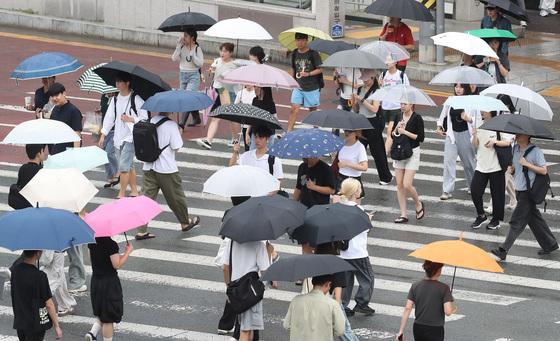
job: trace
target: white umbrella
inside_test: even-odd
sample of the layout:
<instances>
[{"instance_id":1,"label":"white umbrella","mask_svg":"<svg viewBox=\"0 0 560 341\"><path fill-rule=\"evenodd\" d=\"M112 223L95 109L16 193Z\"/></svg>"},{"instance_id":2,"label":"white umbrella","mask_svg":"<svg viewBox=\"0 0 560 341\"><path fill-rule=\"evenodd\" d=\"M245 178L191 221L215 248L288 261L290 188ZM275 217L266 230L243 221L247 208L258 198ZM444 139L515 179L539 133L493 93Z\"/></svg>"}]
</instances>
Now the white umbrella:
<instances>
[{"instance_id":1,"label":"white umbrella","mask_svg":"<svg viewBox=\"0 0 560 341\"><path fill-rule=\"evenodd\" d=\"M408 51L403 47L399 44L394 42L380 41L374 41L360 46L358 50L374 54L382 60L385 61L387 57L391 57L395 61L407 60L410 59L410 55Z\"/></svg>"},{"instance_id":2,"label":"white umbrella","mask_svg":"<svg viewBox=\"0 0 560 341\"><path fill-rule=\"evenodd\" d=\"M19 124L4 138L3 143L8 144L54 144L80 141L80 138L69 126L62 122L49 119L36 119L23 122Z\"/></svg>"},{"instance_id":3,"label":"white umbrella","mask_svg":"<svg viewBox=\"0 0 560 341\"><path fill-rule=\"evenodd\" d=\"M389 102L404 103L421 105L432 106L437 106L435 102L426 93L419 89L413 86L400 84L401 85L397 85L384 87L376 91L369 99L381 101L385 100Z\"/></svg>"},{"instance_id":4,"label":"white umbrella","mask_svg":"<svg viewBox=\"0 0 560 341\"><path fill-rule=\"evenodd\" d=\"M506 105L501 101L495 98L487 96L475 95L468 95L464 96L451 96L444 102L444 106L449 106L455 109L472 110L477 110L489 112L492 111L509 111Z\"/></svg>"},{"instance_id":5,"label":"white umbrella","mask_svg":"<svg viewBox=\"0 0 560 341\"><path fill-rule=\"evenodd\" d=\"M451 48L472 56L477 55L498 58L497 54L492 49L484 40L476 36L460 32L446 32L431 37L435 44Z\"/></svg>"},{"instance_id":6,"label":"white umbrella","mask_svg":"<svg viewBox=\"0 0 560 341\"><path fill-rule=\"evenodd\" d=\"M206 36L229 39L244 40L271 40L274 38L261 25L253 21L245 19L239 17L239 18L226 19L219 21L203 33Z\"/></svg>"},{"instance_id":7,"label":"white umbrella","mask_svg":"<svg viewBox=\"0 0 560 341\"><path fill-rule=\"evenodd\" d=\"M458 66L449 68L439 73L431 80L429 84L447 85L462 84L469 84L485 86L489 85L493 85L496 83L494 78L488 73L482 70L469 66Z\"/></svg>"},{"instance_id":8,"label":"white umbrella","mask_svg":"<svg viewBox=\"0 0 560 341\"><path fill-rule=\"evenodd\" d=\"M290 74L283 70L266 64L258 64L254 64L241 67L227 73L220 81L223 83L238 84L251 85L261 87L271 87L289 89L299 88L299 85Z\"/></svg>"},{"instance_id":9,"label":"white umbrella","mask_svg":"<svg viewBox=\"0 0 560 341\"><path fill-rule=\"evenodd\" d=\"M42 168L20 192L33 206L47 207L67 210L73 212L80 212L90 200L95 196L98 191L93 185L79 170L74 168L64 169L48 169Z\"/></svg>"},{"instance_id":10,"label":"white umbrella","mask_svg":"<svg viewBox=\"0 0 560 341\"><path fill-rule=\"evenodd\" d=\"M517 84L504 84L497 84L490 87L481 92L481 95L496 97L501 94L504 95L508 95L511 99L517 111L521 114L539 120L543 120L552 121L553 113L550 106L544 98L544 97L530 89Z\"/></svg>"},{"instance_id":11,"label":"white umbrella","mask_svg":"<svg viewBox=\"0 0 560 341\"><path fill-rule=\"evenodd\" d=\"M280 182L268 172L258 167L241 165L238 165L222 169L216 172L204 183L203 192L209 193L224 197L249 196L263 196L267 195L271 192L276 191L280 189Z\"/></svg>"}]
</instances>

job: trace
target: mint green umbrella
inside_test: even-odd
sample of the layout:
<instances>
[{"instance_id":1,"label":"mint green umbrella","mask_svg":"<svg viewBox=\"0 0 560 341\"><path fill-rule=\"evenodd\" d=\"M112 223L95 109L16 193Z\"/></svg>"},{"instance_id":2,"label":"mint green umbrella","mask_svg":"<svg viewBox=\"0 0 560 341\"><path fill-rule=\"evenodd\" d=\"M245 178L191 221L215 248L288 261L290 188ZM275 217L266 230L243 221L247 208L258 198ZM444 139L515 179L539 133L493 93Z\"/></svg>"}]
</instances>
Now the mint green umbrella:
<instances>
[{"instance_id":1,"label":"mint green umbrella","mask_svg":"<svg viewBox=\"0 0 560 341\"><path fill-rule=\"evenodd\" d=\"M511 32L506 30L496 29L484 28L486 29L467 30L469 31L464 32L483 39L490 39L494 38L503 40L508 41L513 41L517 39L517 36Z\"/></svg>"},{"instance_id":2,"label":"mint green umbrella","mask_svg":"<svg viewBox=\"0 0 560 341\"><path fill-rule=\"evenodd\" d=\"M106 152L97 146L87 146L89 147L73 148L69 148L65 151L54 155L50 155L44 163L44 167L48 169L75 168L81 171L82 173L109 162Z\"/></svg>"}]
</instances>

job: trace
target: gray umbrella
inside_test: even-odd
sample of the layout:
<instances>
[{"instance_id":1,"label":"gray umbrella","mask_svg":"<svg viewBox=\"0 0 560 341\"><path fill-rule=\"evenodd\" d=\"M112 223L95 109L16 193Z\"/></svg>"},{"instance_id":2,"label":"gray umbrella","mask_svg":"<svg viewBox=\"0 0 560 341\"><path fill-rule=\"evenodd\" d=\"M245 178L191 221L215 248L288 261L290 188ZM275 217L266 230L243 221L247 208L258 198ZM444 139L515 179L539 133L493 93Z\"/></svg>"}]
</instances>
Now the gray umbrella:
<instances>
[{"instance_id":1,"label":"gray umbrella","mask_svg":"<svg viewBox=\"0 0 560 341\"><path fill-rule=\"evenodd\" d=\"M516 114L503 114L493 118L488 122L483 124L479 129L483 129L488 130L508 133L513 134L522 134L537 138L554 140L555 138L553 134L545 125L547 122L534 119L524 115Z\"/></svg>"},{"instance_id":2,"label":"gray umbrella","mask_svg":"<svg viewBox=\"0 0 560 341\"><path fill-rule=\"evenodd\" d=\"M326 59L320 67L348 67L352 68L373 69L385 69L386 67L385 62L378 57L370 53L364 51L358 50L347 50L343 51L340 51L333 54Z\"/></svg>"},{"instance_id":3,"label":"gray umbrella","mask_svg":"<svg viewBox=\"0 0 560 341\"><path fill-rule=\"evenodd\" d=\"M367 7L364 12L392 17L405 18L420 21L435 21L429 10L421 3L415 0L377 0Z\"/></svg>"},{"instance_id":4,"label":"gray umbrella","mask_svg":"<svg viewBox=\"0 0 560 341\"><path fill-rule=\"evenodd\" d=\"M340 51L351 50L356 48L356 46L341 40L332 41L320 39L316 39L309 43L308 47L313 50L330 55Z\"/></svg>"},{"instance_id":5,"label":"gray umbrella","mask_svg":"<svg viewBox=\"0 0 560 341\"><path fill-rule=\"evenodd\" d=\"M284 258L280 259L269 267L262 278L263 281L284 281L293 282L305 278L342 272L356 270L348 262L334 255L324 254L307 254Z\"/></svg>"},{"instance_id":6,"label":"gray umbrella","mask_svg":"<svg viewBox=\"0 0 560 341\"><path fill-rule=\"evenodd\" d=\"M374 129L373 127L366 117L360 114L343 110L335 109L326 109L328 110L313 111L301 122L307 124L327 128L333 128L338 129L351 130Z\"/></svg>"},{"instance_id":7,"label":"gray umbrella","mask_svg":"<svg viewBox=\"0 0 560 341\"><path fill-rule=\"evenodd\" d=\"M431 80L429 84L448 85L453 85L458 83L463 84L472 84L476 85L485 86L493 85L496 83L494 78L488 73L482 70L469 66L459 66L455 67L449 68L439 73Z\"/></svg>"}]
</instances>

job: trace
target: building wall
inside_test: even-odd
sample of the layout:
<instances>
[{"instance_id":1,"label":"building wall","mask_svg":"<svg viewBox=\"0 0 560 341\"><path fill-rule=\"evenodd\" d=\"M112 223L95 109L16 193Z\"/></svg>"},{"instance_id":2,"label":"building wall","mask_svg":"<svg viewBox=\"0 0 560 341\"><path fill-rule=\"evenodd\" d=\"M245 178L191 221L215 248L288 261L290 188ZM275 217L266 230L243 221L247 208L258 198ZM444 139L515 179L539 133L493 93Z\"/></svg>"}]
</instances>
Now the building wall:
<instances>
[{"instance_id":1,"label":"building wall","mask_svg":"<svg viewBox=\"0 0 560 341\"><path fill-rule=\"evenodd\" d=\"M0 0L0 8L4 9L26 11L31 11L36 14L57 17L68 18L80 20L97 21L95 22L104 21L104 11L103 11L106 0ZM119 2L116 0L110 1L106 1L114 3Z\"/></svg>"}]
</instances>

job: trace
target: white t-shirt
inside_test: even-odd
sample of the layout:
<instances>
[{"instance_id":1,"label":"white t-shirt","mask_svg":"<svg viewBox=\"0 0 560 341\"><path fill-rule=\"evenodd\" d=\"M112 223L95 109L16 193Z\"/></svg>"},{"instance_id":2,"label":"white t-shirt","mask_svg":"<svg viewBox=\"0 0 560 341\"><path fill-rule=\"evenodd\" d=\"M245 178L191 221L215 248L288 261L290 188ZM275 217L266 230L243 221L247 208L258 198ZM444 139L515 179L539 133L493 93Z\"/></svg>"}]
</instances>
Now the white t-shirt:
<instances>
[{"instance_id":1,"label":"white t-shirt","mask_svg":"<svg viewBox=\"0 0 560 341\"><path fill-rule=\"evenodd\" d=\"M354 78L354 83L359 86L363 86L363 80L360 79L361 73L358 68L354 68L354 74L353 72L353 68L344 67L342 68L336 68L336 70L339 75L344 77L351 82ZM343 83L341 92L340 97L344 99L350 99L352 94L352 93L357 94L358 88L352 89L352 86Z\"/></svg>"},{"instance_id":2,"label":"white t-shirt","mask_svg":"<svg viewBox=\"0 0 560 341\"><path fill-rule=\"evenodd\" d=\"M254 89L250 90L249 90L245 87L243 87L243 89L237 92L235 102L233 103L237 104L241 104L239 103L252 105L253 100L256 96Z\"/></svg>"},{"instance_id":3,"label":"white t-shirt","mask_svg":"<svg viewBox=\"0 0 560 341\"><path fill-rule=\"evenodd\" d=\"M347 250L340 250L340 258L347 259L357 259L364 258L369 256L367 248L367 244L368 234L369 230L365 230L356 236L350 239ZM363 208L354 202L350 201L340 203L351 206L357 206L363 210Z\"/></svg>"},{"instance_id":4,"label":"white t-shirt","mask_svg":"<svg viewBox=\"0 0 560 341\"><path fill-rule=\"evenodd\" d=\"M398 85L402 84L409 85L409 80L405 72L401 80L401 70L397 70L393 75L388 71L386 71L384 76L382 79L384 88L390 86ZM381 107L385 110L395 110L400 109L400 103L394 102L382 101Z\"/></svg>"},{"instance_id":5,"label":"white t-shirt","mask_svg":"<svg viewBox=\"0 0 560 341\"><path fill-rule=\"evenodd\" d=\"M267 270L266 269L271 265L266 247L266 241L247 242L241 244L231 240L223 251L223 255L222 262L223 266L228 266L230 263L230 249L233 242L232 259L232 269L231 278L233 282L250 272Z\"/></svg>"},{"instance_id":6,"label":"white t-shirt","mask_svg":"<svg viewBox=\"0 0 560 341\"><path fill-rule=\"evenodd\" d=\"M356 141L353 145L349 146L344 145L338 153L338 157L340 161L347 161L351 163L358 164L368 160L366 150L364 146L360 141ZM361 176L362 172L354 169L344 167L339 169L339 173L346 176L351 177L357 177Z\"/></svg>"},{"instance_id":7,"label":"white t-shirt","mask_svg":"<svg viewBox=\"0 0 560 341\"><path fill-rule=\"evenodd\" d=\"M482 173L490 173L500 171L501 167L494 147L489 148L484 145L492 139L497 139L497 132L483 129L477 129L477 135L479 143L476 153L476 170ZM502 141L510 141L512 137L510 134L500 133L500 137Z\"/></svg>"},{"instance_id":8,"label":"white t-shirt","mask_svg":"<svg viewBox=\"0 0 560 341\"><path fill-rule=\"evenodd\" d=\"M239 165L243 165L252 166L260 168L264 170L268 173L269 171L269 166L268 161L269 155L265 154L259 158L257 158L256 153L256 149L254 149L243 153L239 156L237 163ZM273 167L273 176L278 179L282 179L283 175L282 164L280 158L275 157Z\"/></svg>"},{"instance_id":9,"label":"white t-shirt","mask_svg":"<svg viewBox=\"0 0 560 341\"><path fill-rule=\"evenodd\" d=\"M179 127L175 121L169 120L160 125L157 129L159 147L162 148L168 145L161 153L155 162L144 162L143 171L152 170L158 173L167 174L178 172L178 169L175 157L176 150L177 150L183 146L183 140L179 131ZM158 115L151 118L150 122L155 124L165 117L164 116Z\"/></svg>"},{"instance_id":10,"label":"white t-shirt","mask_svg":"<svg viewBox=\"0 0 560 341\"><path fill-rule=\"evenodd\" d=\"M235 92L239 90L238 85L230 84L225 84L219 81L230 72L238 68L238 66L233 59L228 62L223 62L222 58L217 58L211 66L216 68L214 78L213 87L217 89L225 88L226 90Z\"/></svg>"},{"instance_id":11,"label":"white t-shirt","mask_svg":"<svg viewBox=\"0 0 560 341\"><path fill-rule=\"evenodd\" d=\"M108 107L103 122L103 126L101 130L101 133L106 136L114 126L114 144L119 150L123 142L133 142L133 135L132 133L134 124L142 120L148 119L148 115L146 110L140 109L144 103L144 101L137 93L135 96L135 101L136 115L131 108L130 99L131 94L124 96L118 93L116 104L116 113L117 117L115 118L114 96L110 98ZM133 118L135 123L122 121L120 117L123 113Z\"/></svg>"}]
</instances>

